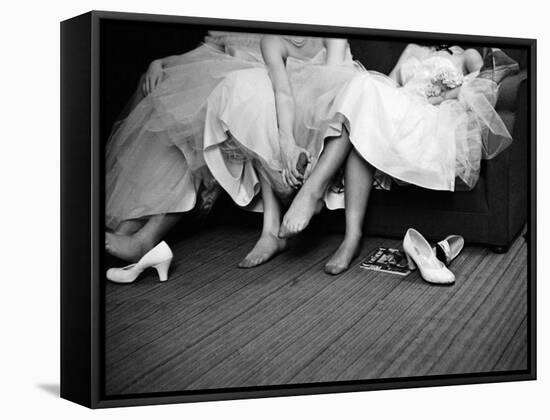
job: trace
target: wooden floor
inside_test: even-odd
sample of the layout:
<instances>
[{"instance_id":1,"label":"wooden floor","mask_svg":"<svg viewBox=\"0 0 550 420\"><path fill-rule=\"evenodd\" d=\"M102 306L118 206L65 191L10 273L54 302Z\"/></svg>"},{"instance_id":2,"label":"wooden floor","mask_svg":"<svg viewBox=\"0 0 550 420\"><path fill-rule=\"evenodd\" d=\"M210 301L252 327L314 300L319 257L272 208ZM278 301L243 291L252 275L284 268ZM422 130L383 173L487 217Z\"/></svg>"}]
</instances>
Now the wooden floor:
<instances>
[{"instance_id":1,"label":"wooden floor","mask_svg":"<svg viewBox=\"0 0 550 420\"><path fill-rule=\"evenodd\" d=\"M457 277L456 285L449 287L437 287L424 282L416 271L406 277L366 271L356 265L342 276L329 276L323 272L323 264L342 238L337 234L306 235L295 242L291 250L259 268L245 270L236 268L236 264L254 244L257 232L254 228L219 226L170 243L175 255L169 281L159 284L153 271L147 272L133 285L106 284L106 395L330 381L515 370L527 368L527 327L526 318L527 252L524 238L518 238L507 254L495 254L483 247L468 246L451 266ZM382 238L369 238L364 244L362 256L378 246L399 246L399 241Z\"/></svg>"}]
</instances>

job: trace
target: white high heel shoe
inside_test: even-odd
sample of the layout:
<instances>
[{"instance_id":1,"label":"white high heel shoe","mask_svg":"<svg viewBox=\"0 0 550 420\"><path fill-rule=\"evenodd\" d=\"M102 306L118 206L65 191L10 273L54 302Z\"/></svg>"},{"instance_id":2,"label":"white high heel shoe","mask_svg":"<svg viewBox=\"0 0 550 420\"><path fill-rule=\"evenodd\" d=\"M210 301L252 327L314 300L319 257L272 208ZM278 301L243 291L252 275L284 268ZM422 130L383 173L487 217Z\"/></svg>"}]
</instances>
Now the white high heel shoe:
<instances>
[{"instance_id":1,"label":"white high heel shoe","mask_svg":"<svg viewBox=\"0 0 550 420\"><path fill-rule=\"evenodd\" d=\"M444 263L437 259L434 251L424 237L417 231L411 228L407 232L403 241L403 248L407 258L409 267L412 271L418 266L421 275L424 280L430 283L437 284L452 284L455 280L454 274L446 267Z\"/></svg>"},{"instance_id":2,"label":"white high heel shoe","mask_svg":"<svg viewBox=\"0 0 550 420\"><path fill-rule=\"evenodd\" d=\"M120 268L110 268L106 274L108 280L117 283L132 283L146 268L153 267L157 270L160 282L168 280L168 270L172 260L173 254L169 246L163 241L162 241L148 252L136 263Z\"/></svg>"}]
</instances>

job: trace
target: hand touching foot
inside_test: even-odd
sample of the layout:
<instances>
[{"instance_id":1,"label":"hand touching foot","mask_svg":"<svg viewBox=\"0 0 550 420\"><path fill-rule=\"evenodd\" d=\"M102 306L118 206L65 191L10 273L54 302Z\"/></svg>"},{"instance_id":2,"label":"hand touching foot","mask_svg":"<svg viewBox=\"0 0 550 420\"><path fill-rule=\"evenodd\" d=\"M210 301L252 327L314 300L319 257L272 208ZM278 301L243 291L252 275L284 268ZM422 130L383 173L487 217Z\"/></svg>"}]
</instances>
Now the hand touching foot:
<instances>
[{"instance_id":1,"label":"hand touching foot","mask_svg":"<svg viewBox=\"0 0 550 420\"><path fill-rule=\"evenodd\" d=\"M356 238L345 238L343 242L325 265L325 272L329 274L336 275L340 274L348 269L351 263L359 253L360 248L361 236Z\"/></svg>"},{"instance_id":2,"label":"hand touching foot","mask_svg":"<svg viewBox=\"0 0 550 420\"><path fill-rule=\"evenodd\" d=\"M273 234L269 233L263 233L251 251L238 265L241 268L249 268L257 266L266 262L272 258L277 254L287 249L287 240L279 238Z\"/></svg>"}]
</instances>

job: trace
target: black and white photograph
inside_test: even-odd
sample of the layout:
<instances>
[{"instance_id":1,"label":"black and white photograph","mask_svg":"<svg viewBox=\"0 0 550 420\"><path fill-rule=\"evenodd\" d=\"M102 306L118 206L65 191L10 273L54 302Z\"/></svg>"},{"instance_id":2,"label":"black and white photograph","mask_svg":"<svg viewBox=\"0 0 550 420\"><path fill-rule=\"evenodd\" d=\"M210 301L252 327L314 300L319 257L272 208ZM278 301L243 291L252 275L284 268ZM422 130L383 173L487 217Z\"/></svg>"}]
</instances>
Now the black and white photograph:
<instances>
[{"instance_id":1,"label":"black and white photograph","mask_svg":"<svg viewBox=\"0 0 550 420\"><path fill-rule=\"evenodd\" d=\"M530 123L531 50L526 42L495 38L433 34L365 33L327 28L286 28L226 22L166 22L117 15L101 18L99 26L99 123L104 176L101 284L102 389L106 399L202 392L309 387L326 384L384 384L391 380L446 379L458 381L525 379L532 373L530 298L530 203L534 196L530 177L532 142Z\"/></svg>"},{"instance_id":2,"label":"black and white photograph","mask_svg":"<svg viewBox=\"0 0 550 420\"><path fill-rule=\"evenodd\" d=\"M7 2L3 9L2 40L2 231L1 374L2 418L73 420L230 420L357 419L456 420L541 418L550 408L549 274L550 198L546 181L550 177L549 27L543 3L527 0L519 3L427 0L379 2L293 0L259 1L249 0L84 0L65 2Z\"/></svg>"}]
</instances>

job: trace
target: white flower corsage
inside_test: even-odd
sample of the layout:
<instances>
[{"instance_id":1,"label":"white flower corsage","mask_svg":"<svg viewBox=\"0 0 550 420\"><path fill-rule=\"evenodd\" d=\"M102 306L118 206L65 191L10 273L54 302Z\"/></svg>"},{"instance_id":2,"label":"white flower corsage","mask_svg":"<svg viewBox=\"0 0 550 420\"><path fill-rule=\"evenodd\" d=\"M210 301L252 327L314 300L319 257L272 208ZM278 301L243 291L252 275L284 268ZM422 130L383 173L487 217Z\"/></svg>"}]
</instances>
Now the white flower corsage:
<instances>
[{"instance_id":1,"label":"white flower corsage","mask_svg":"<svg viewBox=\"0 0 550 420\"><path fill-rule=\"evenodd\" d=\"M462 85L464 81L464 76L459 71L447 69L436 73L432 78L430 83L426 84L425 93L427 97L439 96L442 92L456 88Z\"/></svg>"}]
</instances>

